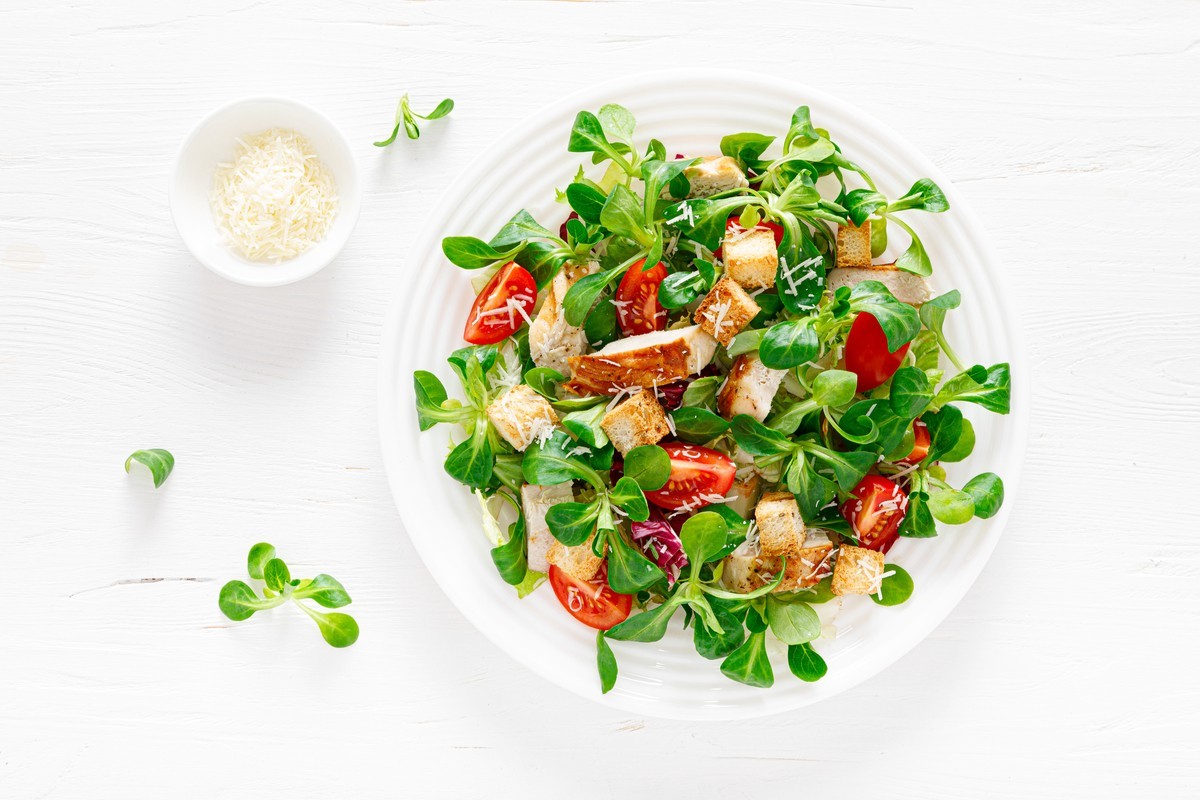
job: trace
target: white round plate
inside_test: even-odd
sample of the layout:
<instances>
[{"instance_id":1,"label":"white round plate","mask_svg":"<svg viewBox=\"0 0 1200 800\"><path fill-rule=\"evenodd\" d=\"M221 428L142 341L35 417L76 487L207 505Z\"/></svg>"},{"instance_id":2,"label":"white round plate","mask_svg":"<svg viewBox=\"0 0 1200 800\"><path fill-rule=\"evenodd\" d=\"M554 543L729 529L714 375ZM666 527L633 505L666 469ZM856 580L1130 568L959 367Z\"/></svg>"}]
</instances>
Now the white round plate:
<instances>
[{"instance_id":1,"label":"white round plate","mask_svg":"<svg viewBox=\"0 0 1200 800\"><path fill-rule=\"evenodd\" d=\"M691 69L624 78L579 92L544 109L501 138L467 167L443 196L414 245L384 333L380 365L380 415L382 447L392 491L406 529L426 565L452 602L496 645L549 680L577 694L630 713L682 719L746 718L796 709L844 691L891 665L942 621L974 582L1002 533L1014 501L1027 435L1026 363L997 262L985 242L983 230L945 176L909 143L865 112L827 94L787 80L755 74ZM966 411L975 423L979 445L967 462L949 465L951 479L960 482L981 471L994 471L1004 478L1009 496L997 517L943 530L936 540L900 540L888 557L912 573L917 589L907 604L882 608L861 595L819 607L838 635L814 643L830 666L826 678L809 685L791 676L781 647L772 651L776 682L770 690L754 689L724 678L717 663L698 656L678 614L665 640L652 644L612 642L621 672L614 691L601 696L596 667L595 632L573 621L546 586L523 600L495 574L475 497L443 472L449 433L443 426L419 433L411 379L415 369L438 373L454 397L459 386L443 359L462 343L462 324L473 297L468 273L448 263L439 249L443 235L474 235L488 240L517 209L525 208L547 227L557 228L568 209L554 202L554 187L566 187L584 156L565 151L574 114L610 102L622 103L636 115L638 142L659 138L668 150L694 156L717 153L721 136L744 130L783 135L796 106L809 104L815 125L828 129L850 158L866 167L886 195L898 198L917 178L930 177L944 189L952 209L941 215L909 213L906 218L918 229L934 263L936 289L960 288L964 306L950 315L949 336L962 357L981 364L1010 361L1017 379L1011 416Z\"/></svg>"},{"instance_id":2,"label":"white round plate","mask_svg":"<svg viewBox=\"0 0 1200 800\"><path fill-rule=\"evenodd\" d=\"M342 249L356 226L360 208L362 190L356 161L347 139L330 119L312 107L286 98L261 97L239 100L220 107L201 120L181 145L169 179L169 206L175 224L186 246L201 263L220 276L241 284L264 287L289 284L311 276L331 262ZM236 150L236 139L275 127L294 130L304 136L334 179L339 201L337 214L324 239L302 254L277 264L247 260L224 242L211 211L209 197L217 164L233 160Z\"/></svg>"}]
</instances>

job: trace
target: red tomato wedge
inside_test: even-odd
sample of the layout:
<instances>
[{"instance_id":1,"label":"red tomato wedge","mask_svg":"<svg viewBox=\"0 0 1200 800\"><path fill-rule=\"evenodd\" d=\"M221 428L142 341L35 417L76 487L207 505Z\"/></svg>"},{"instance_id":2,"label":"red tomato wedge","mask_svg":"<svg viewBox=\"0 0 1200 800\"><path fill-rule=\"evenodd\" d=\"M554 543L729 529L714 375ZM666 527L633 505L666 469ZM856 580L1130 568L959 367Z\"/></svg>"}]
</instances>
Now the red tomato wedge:
<instances>
[{"instance_id":1,"label":"red tomato wedge","mask_svg":"<svg viewBox=\"0 0 1200 800\"><path fill-rule=\"evenodd\" d=\"M547 575L557 599L575 619L590 627L602 630L608 630L627 618L631 611L633 596L614 592L608 585L603 571L589 581L580 581L552 564Z\"/></svg>"},{"instance_id":2,"label":"red tomato wedge","mask_svg":"<svg viewBox=\"0 0 1200 800\"><path fill-rule=\"evenodd\" d=\"M464 339L473 344L492 344L503 340L520 328L529 318L536 304L537 290L535 280L529 272L514 262L509 262L500 269L477 296L472 306L464 331Z\"/></svg>"},{"instance_id":3,"label":"red tomato wedge","mask_svg":"<svg viewBox=\"0 0 1200 800\"><path fill-rule=\"evenodd\" d=\"M783 236L783 228L775 222L763 219L758 224L756 227L770 230L774 237L776 248L780 247ZM731 215L727 218L726 227L726 236L740 232L744 230L739 221L740 213ZM717 248L714 252L714 258L721 258L723 246L719 244Z\"/></svg>"},{"instance_id":4,"label":"red tomato wedge","mask_svg":"<svg viewBox=\"0 0 1200 800\"><path fill-rule=\"evenodd\" d=\"M914 444L912 451L905 458L901 459L899 463L915 464L920 462L928 455L931 442L931 438L927 425L918 419L913 422Z\"/></svg>"},{"instance_id":5,"label":"red tomato wedge","mask_svg":"<svg viewBox=\"0 0 1200 800\"><path fill-rule=\"evenodd\" d=\"M736 473L736 466L732 460L720 452L706 448L678 442L670 442L661 445L671 458L671 472L667 483L659 490L645 492L648 501L661 508L672 510L696 510L722 498L732 487Z\"/></svg>"},{"instance_id":6,"label":"red tomato wedge","mask_svg":"<svg viewBox=\"0 0 1200 800\"><path fill-rule=\"evenodd\" d=\"M658 300L659 287L668 274L665 267L661 262L646 270L642 270L646 260L642 259L629 266L618 287L615 298L618 320L623 336L642 334L665 329L667 324L667 313Z\"/></svg>"},{"instance_id":7,"label":"red tomato wedge","mask_svg":"<svg viewBox=\"0 0 1200 800\"><path fill-rule=\"evenodd\" d=\"M846 342L845 351L845 368L857 375L857 392L864 392L876 388L888 380L901 365L909 349L909 344L905 343L894 353L889 351L885 334L875 317L868 313L858 313L853 323Z\"/></svg>"},{"instance_id":8,"label":"red tomato wedge","mask_svg":"<svg viewBox=\"0 0 1200 800\"><path fill-rule=\"evenodd\" d=\"M852 490L853 497L846 501L841 508L842 515L850 525L861 547L886 553L898 538L898 529L905 515L908 499L906 492L891 480L877 475L868 475Z\"/></svg>"}]
</instances>

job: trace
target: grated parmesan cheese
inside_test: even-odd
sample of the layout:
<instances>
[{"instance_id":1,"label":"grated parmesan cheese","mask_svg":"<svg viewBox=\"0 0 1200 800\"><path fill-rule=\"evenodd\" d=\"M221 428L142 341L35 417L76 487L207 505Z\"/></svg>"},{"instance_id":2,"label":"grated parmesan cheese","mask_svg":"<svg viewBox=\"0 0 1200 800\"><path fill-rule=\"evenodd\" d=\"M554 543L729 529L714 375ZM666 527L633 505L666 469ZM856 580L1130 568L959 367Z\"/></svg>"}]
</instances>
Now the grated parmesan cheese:
<instances>
[{"instance_id":1,"label":"grated parmesan cheese","mask_svg":"<svg viewBox=\"0 0 1200 800\"><path fill-rule=\"evenodd\" d=\"M277 263L296 257L322 240L329 230L338 209L336 188L331 174L318 158L305 138L294 131L275 128L238 140L238 152L233 162L218 164L210 197L210 204L218 227L227 243L249 260Z\"/></svg>"}]
</instances>

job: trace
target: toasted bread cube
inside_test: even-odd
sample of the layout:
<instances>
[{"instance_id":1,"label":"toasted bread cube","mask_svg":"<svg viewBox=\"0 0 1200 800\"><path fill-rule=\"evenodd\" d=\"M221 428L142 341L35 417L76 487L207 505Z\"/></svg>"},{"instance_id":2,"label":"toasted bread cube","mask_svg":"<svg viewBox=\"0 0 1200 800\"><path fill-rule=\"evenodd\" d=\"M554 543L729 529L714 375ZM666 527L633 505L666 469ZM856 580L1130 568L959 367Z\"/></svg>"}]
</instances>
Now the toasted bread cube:
<instances>
[{"instance_id":1,"label":"toasted bread cube","mask_svg":"<svg viewBox=\"0 0 1200 800\"><path fill-rule=\"evenodd\" d=\"M577 394L615 394L631 387L653 388L665 385L700 372L713 359L718 342L697 325L636 335L613 341L597 352L569 358L573 378L565 387Z\"/></svg>"},{"instance_id":2,"label":"toasted bread cube","mask_svg":"<svg viewBox=\"0 0 1200 800\"><path fill-rule=\"evenodd\" d=\"M568 268L564 268L553 279L538 314L529 327L528 340L531 358L537 366L553 369L564 375L570 375L569 358L586 352L588 342L582 328L569 325L565 319L562 301L575 279L568 272Z\"/></svg>"},{"instance_id":3,"label":"toasted bread cube","mask_svg":"<svg viewBox=\"0 0 1200 800\"><path fill-rule=\"evenodd\" d=\"M762 496L755 510L755 519L758 526L760 549L764 556L794 556L803 548L806 530L796 499L790 492L771 492Z\"/></svg>"},{"instance_id":4,"label":"toasted bread cube","mask_svg":"<svg viewBox=\"0 0 1200 800\"><path fill-rule=\"evenodd\" d=\"M743 518L748 518L752 514L762 492L764 482L762 477L754 468L740 468L737 473L734 483L726 497L732 498L725 505Z\"/></svg>"},{"instance_id":5,"label":"toasted bread cube","mask_svg":"<svg viewBox=\"0 0 1200 800\"><path fill-rule=\"evenodd\" d=\"M545 520L546 512L555 504L573 501L572 482L546 486L526 484L521 489L522 508L524 512L527 560L529 569L538 572L547 572L549 565L546 554L557 541L550 532Z\"/></svg>"},{"instance_id":6,"label":"toasted bread cube","mask_svg":"<svg viewBox=\"0 0 1200 800\"><path fill-rule=\"evenodd\" d=\"M828 273L826 285L829 292L833 292L842 286L852 287L858 283L867 280L879 281L884 284L899 301L918 307L932 298L932 290L928 279L899 269L893 264L882 264L858 268L837 268Z\"/></svg>"},{"instance_id":7,"label":"toasted bread cube","mask_svg":"<svg viewBox=\"0 0 1200 800\"><path fill-rule=\"evenodd\" d=\"M694 320L703 330L713 336L723 345L728 345L734 336L742 330L761 310L757 303L738 283L725 275L715 284L696 309Z\"/></svg>"},{"instance_id":8,"label":"toasted bread cube","mask_svg":"<svg viewBox=\"0 0 1200 800\"><path fill-rule=\"evenodd\" d=\"M749 186L748 180L735 159L727 156L709 156L686 168L684 173L690 182L689 198L704 198L725 191Z\"/></svg>"},{"instance_id":9,"label":"toasted bread cube","mask_svg":"<svg viewBox=\"0 0 1200 800\"><path fill-rule=\"evenodd\" d=\"M555 566L577 580L584 581L592 579L598 571L603 561L603 557L595 555L592 549L595 533L583 543L576 546L566 546L556 540L550 548L547 554L548 563Z\"/></svg>"},{"instance_id":10,"label":"toasted bread cube","mask_svg":"<svg viewBox=\"0 0 1200 800\"><path fill-rule=\"evenodd\" d=\"M746 289L771 288L775 286L776 274L779 262L777 249L773 232L764 228L756 228L751 230L727 234L722 244L722 252L727 276Z\"/></svg>"},{"instance_id":11,"label":"toasted bread cube","mask_svg":"<svg viewBox=\"0 0 1200 800\"><path fill-rule=\"evenodd\" d=\"M729 420L738 414L747 414L762 422L771 410L772 402L786 374L786 370L771 369L763 365L756 352L741 354L735 359L727 379L718 393L717 404L719 413Z\"/></svg>"},{"instance_id":12,"label":"toasted bread cube","mask_svg":"<svg viewBox=\"0 0 1200 800\"><path fill-rule=\"evenodd\" d=\"M839 549L834 569L831 589L834 595L871 594L878 592L883 577L885 560L883 553L863 548L843 544Z\"/></svg>"},{"instance_id":13,"label":"toasted bread cube","mask_svg":"<svg viewBox=\"0 0 1200 800\"><path fill-rule=\"evenodd\" d=\"M665 411L656 398L653 391L641 390L606 413L601 422L601 427L612 442L614 446L623 456L636 447L657 443L671 432Z\"/></svg>"},{"instance_id":14,"label":"toasted bread cube","mask_svg":"<svg viewBox=\"0 0 1200 800\"><path fill-rule=\"evenodd\" d=\"M553 432L559 420L553 408L547 400L527 385L519 384L507 390L487 407L487 416L503 438L518 451L523 451L536 440L543 440Z\"/></svg>"},{"instance_id":15,"label":"toasted bread cube","mask_svg":"<svg viewBox=\"0 0 1200 800\"><path fill-rule=\"evenodd\" d=\"M872 261L871 244L871 225L870 220L865 220L861 226L847 225L838 227L836 238L836 257L835 266L840 267L869 267Z\"/></svg>"}]
</instances>

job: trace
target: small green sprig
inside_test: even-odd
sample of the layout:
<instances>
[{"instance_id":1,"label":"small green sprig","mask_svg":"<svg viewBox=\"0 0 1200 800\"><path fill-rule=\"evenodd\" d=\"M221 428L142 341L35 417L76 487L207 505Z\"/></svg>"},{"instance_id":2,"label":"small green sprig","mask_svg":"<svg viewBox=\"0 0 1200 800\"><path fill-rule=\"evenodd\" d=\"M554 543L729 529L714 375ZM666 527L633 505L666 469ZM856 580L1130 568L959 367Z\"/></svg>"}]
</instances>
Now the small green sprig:
<instances>
[{"instance_id":1,"label":"small green sprig","mask_svg":"<svg viewBox=\"0 0 1200 800\"><path fill-rule=\"evenodd\" d=\"M133 461L144 465L150 470L155 488L160 488L172 472L175 462L174 456L168 451L164 449L154 448L156 449L138 450L132 453L125 462L125 470L128 475Z\"/></svg>"},{"instance_id":2,"label":"small green sprig","mask_svg":"<svg viewBox=\"0 0 1200 800\"><path fill-rule=\"evenodd\" d=\"M290 600L315 621L325 641L336 648L347 647L358 641L359 627L354 617L344 613L319 611L300 601L308 599L325 608L341 608L351 603L351 597L337 580L323 573L309 579L292 578L286 563L277 557L275 546L262 541L251 548L248 555L247 567L250 578L264 582L261 598L246 582L238 580L229 581L222 587L219 597L219 609L231 620L243 622L257 612L276 607Z\"/></svg>"},{"instance_id":3,"label":"small green sprig","mask_svg":"<svg viewBox=\"0 0 1200 800\"><path fill-rule=\"evenodd\" d=\"M402 97L398 105L395 117L394 129L389 137L382 141L373 142L378 147L385 147L393 143L398 137L399 132L402 126L408 138L414 140L419 139L420 131L416 123L416 118L427 120L435 120L446 116L454 109L454 100L447 98L440 102L434 110L427 115L419 114L413 111L410 106L409 96L406 92Z\"/></svg>"}]
</instances>

